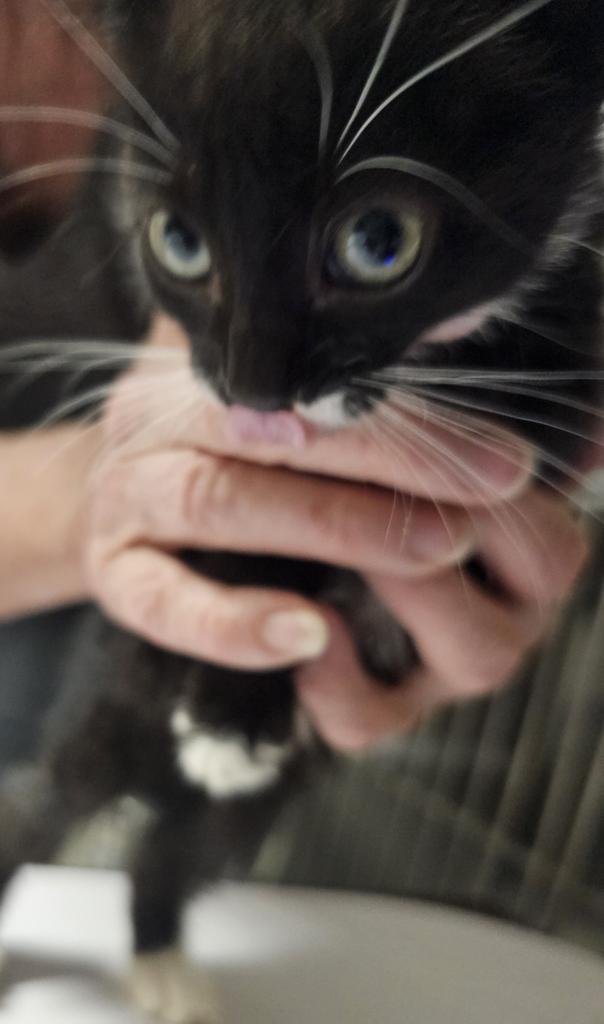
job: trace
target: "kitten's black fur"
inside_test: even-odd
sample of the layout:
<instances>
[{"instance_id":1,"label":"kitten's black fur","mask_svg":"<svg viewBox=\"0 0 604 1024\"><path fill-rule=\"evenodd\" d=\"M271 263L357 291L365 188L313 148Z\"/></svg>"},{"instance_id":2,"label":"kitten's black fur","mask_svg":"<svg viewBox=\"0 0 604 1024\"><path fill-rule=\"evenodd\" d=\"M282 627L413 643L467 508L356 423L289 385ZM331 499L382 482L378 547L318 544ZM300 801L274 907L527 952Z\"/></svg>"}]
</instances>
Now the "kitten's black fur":
<instances>
[{"instance_id":1,"label":"kitten's black fur","mask_svg":"<svg viewBox=\"0 0 604 1024\"><path fill-rule=\"evenodd\" d=\"M114 231L128 235L128 273L135 284L137 309L162 307L182 322L190 338L193 366L222 400L262 410L285 409L342 391L348 414L372 408L378 392L362 390L357 378L410 361L476 370L569 371L576 376L557 389L560 400L455 387L448 395L491 407L541 448L546 466L574 457L577 432L589 433L592 423L580 409L596 392L588 373L599 365L601 278L597 257L601 163L598 138L604 83L604 8L599 0L557 0L428 77L382 111L338 168L336 143L368 76L394 7L392 0L308 0L297 4L276 0L97 0L123 69L180 144L174 173L164 188L125 180L111 192L110 209L119 213ZM287 743L294 729L295 708L290 673L244 674L172 657L120 632L93 613L35 770L37 799L17 800L6 787L1 808L0 881L4 885L21 860L50 856L72 822L125 792L150 800L159 817L135 870L134 935L138 952L162 948L174 942L180 905L194 884L217 877L231 855L248 858L300 769L296 758L284 763L278 782L261 795L215 802L184 778L179 757L196 728L216 735L238 733L252 754L259 742ZM331 231L347 212L385 199L421 210L426 228L426 248L414 273L390 288L363 290L325 271ZM378 103L415 73L521 4L517 0L411 0L387 60L347 141ZM368 597L356 577L321 566L276 559L200 554L189 558L198 570L227 581L283 586L332 600L352 619L368 615ZM142 224L159 208L169 206L208 238L217 273L208 286L178 283L153 260ZM398 627L374 607L372 637L356 629L366 662L384 682L399 678L409 649ZM449 345L415 346L423 332L470 309L494 303L488 330ZM334 70L333 109L324 149L318 159L321 100L317 79L317 45L326 47ZM383 155L438 169L433 179L383 168L340 176L354 165ZM442 173L476 195L491 214L478 216L443 183ZM191 718L186 735L169 727L174 710L185 705ZM503 314L513 299L526 326L510 323Z\"/></svg>"}]
</instances>

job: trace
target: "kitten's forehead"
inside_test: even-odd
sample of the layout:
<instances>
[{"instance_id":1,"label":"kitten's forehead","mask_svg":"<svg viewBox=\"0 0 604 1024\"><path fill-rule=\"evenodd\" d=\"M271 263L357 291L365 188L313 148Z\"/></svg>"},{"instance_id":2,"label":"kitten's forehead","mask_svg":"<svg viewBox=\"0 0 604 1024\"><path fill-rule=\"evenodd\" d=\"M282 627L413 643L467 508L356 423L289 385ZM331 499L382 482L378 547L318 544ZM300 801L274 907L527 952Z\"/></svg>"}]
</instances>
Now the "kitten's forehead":
<instances>
[{"instance_id":1,"label":"kitten's forehead","mask_svg":"<svg viewBox=\"0 0 604 1024\"><path fill-rule=\"evenodd\" d=\"M291 126L291 138L284 137L285 146L302 138L315 144L320 118L321 89L330 88L332 101L332 143L346 124L372 69L394 15L400 15L387 56L371 89L364 112L368 113L403 81L515 9L528 6L515 0L411 0L406 4L392 0L199 0L165 0L152 4L140 2L129 18L139 80L145 93L179 137L191 138L191 115L199 117L199 134L207 130L207 118L222 119L222 135L248 129L250 123L287 131ZM541 69L552 49L549 40L540 40L531 16L525 23L485 43L387 109L380 115L378 140L400 141L403 127L413 134L432 85L438 93L438 106L455 119L460 107L468 109L479 99L498 91L525 99L534 81L538 89ZM553 7L566 7L566 0L553 0ZM167 80L173 84L168 94L161 87ZM140 45L147 30L149 45ZM145 51L154 59L146 66ZM368 134L369 151L374 132Z\"/></svg>"}]
</instances>

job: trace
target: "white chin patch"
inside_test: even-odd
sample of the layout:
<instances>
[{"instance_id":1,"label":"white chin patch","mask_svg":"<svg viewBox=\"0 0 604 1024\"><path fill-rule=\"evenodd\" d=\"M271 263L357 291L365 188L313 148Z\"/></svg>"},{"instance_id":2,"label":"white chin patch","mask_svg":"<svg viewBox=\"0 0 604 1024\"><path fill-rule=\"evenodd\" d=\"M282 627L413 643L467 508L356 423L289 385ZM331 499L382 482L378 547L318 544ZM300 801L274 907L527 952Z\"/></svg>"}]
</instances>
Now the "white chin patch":
<instances>
[{"instance_id":1,"label":"white chin patch","mask_svg":"<svg viewBox=\"0 0 604 1024\"><path fill-rule=\"evenodd\" d=\"M212 797L218 800L254 794L275 785L280 780L282 768L295 752L293 743L279 744L263 741L250 746L243 737L233 734L221 734L197 727L186 709L181 707L176 709L171 719L171 729L177 741L176 746L177 764L184 779L196 787L204 790Z\"/></svg>"},{"instance_id":2,"label":"white chin patch","mask_svg":"<svg viewBox=\"0 0 604 1024\"><path fill-rule=\"evenodd\" d=\"M356 418L345 410L345 392L340 391L322 398L313 403L308 404L300 403L296 404L295 411L304 419L319 427L329 429L336 429L348 426Z\"/></svg>"},{"instance_id":3,"label":"white chin patch","mask_svg":"<svg viewBox=\"0 0 604 1024\"><path fill-rule=\"evenodd\" d=\"M166 950L162 952L137 956L134 960L128 981L129 997L136 1007L151 1018L166 1024L220 1024L222 1017L214 988L206 975L187 961L178 950Z\"/></svg>"}]
</instances>

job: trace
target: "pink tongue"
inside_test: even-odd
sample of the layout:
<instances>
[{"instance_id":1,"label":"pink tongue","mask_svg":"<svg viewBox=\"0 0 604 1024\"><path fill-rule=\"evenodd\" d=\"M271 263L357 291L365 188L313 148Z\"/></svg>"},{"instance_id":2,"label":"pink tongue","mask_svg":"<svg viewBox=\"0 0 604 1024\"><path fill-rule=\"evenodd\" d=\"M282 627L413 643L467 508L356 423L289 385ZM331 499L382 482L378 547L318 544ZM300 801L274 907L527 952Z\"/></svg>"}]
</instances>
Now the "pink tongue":
<instances>
[{"instance_id":1,"label":"pink tongue","mask_svg":"<svg viewBox=\"0 0 604 1024\"><path fill-rule=\"evenodd\" d=\"M304 448L308 438L308 430L301 419L293 413L285 412L267 413L259 412L240 406L233 406L228 411L228 418L229 426L236 440L247 442L259 442L284 445L295 448Z\"/></svg>"}]
</instances>

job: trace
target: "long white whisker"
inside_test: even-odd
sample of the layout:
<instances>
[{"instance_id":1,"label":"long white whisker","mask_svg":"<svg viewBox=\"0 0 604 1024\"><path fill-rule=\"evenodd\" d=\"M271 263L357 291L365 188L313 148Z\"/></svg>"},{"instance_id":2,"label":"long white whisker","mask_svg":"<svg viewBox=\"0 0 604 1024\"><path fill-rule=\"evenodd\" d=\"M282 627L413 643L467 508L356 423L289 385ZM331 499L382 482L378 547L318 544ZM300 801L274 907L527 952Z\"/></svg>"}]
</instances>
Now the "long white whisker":
<instances>
[{"instance_id":1,"label":"long white whisker","mask_svg":"<svg viewBox=\"0 0 604 1024\"><path fill-rule=\"evenodd\" d=\"M390 442L390 449L398 458L399 463L404 463L395 442L400 442L400 433L381 409L382 415L373 418L373 422L378 438L380 431ZM429 489L426 485L426 477L422 474L420 478L420 482L429 495L431 502L437 513L450 540L452 550L455 546L455 539L438 500L432 496ZM429 470L447 485L450 479L437 467L431 459L416 448L415 453ZM411 495L411 507L407 519L401 543L401 548L403 547L410 524L415 496ZM463 587L466 589L466 581L463 571L463 564L459 560L458 567ZM474 512L466 506L465 510L471 522L474 522ZM403 417L406 426L410 426L410 422L404 410ZM413 473L418 476L418 470L416 466Z\"/></svg>"},{"instance_id":2,"label":"long white whisker","mask_svg":"<svg viewBox=\"0 0 604 1024\"><path fill-rule=\"evenodd\" d=\"M405 430L413 436L421 439L435 451L439 453L446 463L447 469L453 472L457 466L457 479L462 479L458 476L460 470L464 473L466 481L470 481L479 495L489 499L496 496L495 489L474 470L463 462L452 450L441 444L420 428L416 421L418 414L422 414L426 420L437 422L437 418L432 416L432 409L424 402L418 405L417 396L408 396L408 401L401 402L399 414ZM395 406L391 403L386 403L379 408L378 415L389 416L392 424L397 411ZM409 412L415 416L413 422L409 417ZM451 429L451 437L457 436ZM442 479L447 482L447 478L443 476ZM460 429L458 424L458 435Z\"/></svg>"},{"instance_id":3,"label":"long white whisker","mask_svg":"<svg viewBox=\"0 0 604 1024\"><path fill-rule=\"evenodd\" d=\"M65 371L65 363L62 357L54 355L37 360L34 364L24 367L10 367L15 378L8 387L2 387L2 401L13 401L16 397L39 379L49 373ZM71 390L77 385L78 379L87 373L111 365L119 367L123 365L122 360L116 362L115 358L107 357L103 359L99 357L69 373L69 377L65 384L65 390ZM0 380L4 370L3 366L0 370Z\"/></svg>"},{"instance_id":4,"label":"long white whisker","mask_svg":"<svg viewBox=\"0 0 604 1024\"><path fill-rule=\"evenodd\" d=\"M16 387L26 387L38 378L50 373L63 373L71 367L70 377L85 374L103 368L114 367L118 368L130 365L133 360L133 356L128 359L114 356L94 357L86 361L82 361L73 368L73 363L69 363L61 355L50 355L29 363L0 365L0 379L5 375L17 376ZM13 387L16 385L11 385L7 392L3 390L3 394L14 394Z\"/></svg>"},{"instance_id":5,"label":"long white whisker","mask_svg":"<svg viewBox=\"0 0 604 1024\"><path fill-rule=\"evenodd\" d=\"M494 488L485 481L468 463L456 456L453 450L439 443L428 433L409 421L406 408L402 412L401 421L405 431L410 432L415 439L426 446L446 467L458 480L477 484L478 493L488 497L498 497ZM526 551L522 549L519 536L512 515L512 511L520 518L537 543L543 544L542 538L527 515L521 512L515 503L510 501L505 505L497 503L488 510L513 545L522 559L526 560ZM542 596L534 573L531 584L538 606L542 611ZM382 407L382 414L387 416L395 411ZM450 431L451 435L460 434L459 428L457 432ZM396 426L396 412L392 421ZM429 407L430 419L432 409ZM461 430L461 437L465 436Z\"/></svg>"},{"instance_id":6,"label":"long white whisker","mask_svg":"<svg viewBox=\"0 0 604 1024\"><path fill-rule=\"evenodd\" d=\"M35 165L10 174L0 179L0 194L23 185L49 178L86 172L113 175L120 174L157 184L167 184L171 178L168 173L144 164L134 164L127 160L118 158L69 158Z\"/></svg>"},{"instance_id":7,"label":"long white whisker","mask_svg":"<svg viewBox=\"0 0 604 1024\"><path fill-rule=\"evenodd\" d=\"M34 430L39 431L55 425L91 405L95 407L90 415L95 416L101 412L103 404L115 391L115 381L97 386L58 404L45 416L35 424ZM158 385L156 377L139 379L135 377L120 384L128 398L156 394ZM188 368L177 367L174 371L162 375L162 386L164 399L169 406L174 395L182 394L182 389L170 388L170 385L180 384L181 378L190 384L191 377ZM188 389L183 397L188 398L189 394ZM171 407L170 412L175 412Z\"/></svg>"},{"instance_id":8,"label":"long white whisker","mask_svg":"<svg viewBox=\"0 0 604 1024\"><path fill-rule=\"evenodd\" d=\"M362 109L371 90L387 58L393 43L409 5L409 0L398 0L394 7L386 32L372 69L362 90L356 105L337 143L336 151L340 149L357 117Z\"/></svg>"},{"instance_id":9,"label":"long white whisker","mask_svg":"<svg viewBox=\"0 0 604 1024\"><path fill-rule=\"evenodd\" d=\"M463 460L453 457L453 452L444 445L440 445L427 433L411 423L403 410L402 419L403 429L413 436L417 445L424 447L428 454L423 456L425 463L435 472L438 461L444 466L450 475L448 479L443 472L439 473L440 478L444 480L456 479L467 486L476 475ZM502 531L522 557L525 553L521 550L517 537L512 528L511 522L511 512L503 506L496 505L490 509L490 513L498 524ZM390 421L395 435L399 432L400 426L393 417ZM536 599L539 604L540 599L535 579L533 577L532 584ZM469 602L466 577L462 574L467 602ZM475 511L468 510L470 521L474 523ZM529 527L534 530L527 517L522 515ZM419 454L418 447L415 454Z\"/></svg>"},{"instance_id":10,"label":"long white whisker","mask_svg":"<svg viewBox=\"0 0 604 1024\"><path fill-rule=\"evenodd\" d=\"M409 364L390 367L373 375L395 380L399 379L413 383L415 380L442 383L459 383L463 385L479 385L483 381L507 383L509 381L544 383L551 382L555 383L592 381L604 381L604 370L553 371L547 370L494 370L490 369L437 366L425 366ZM364 381L365 377L358 380Z\"/></svg>"},{"instance_id":11,"label":"long white whisker","mask_svg":"<svg viewBox=\"0 0 604 1024\"><path fill-rule=\"evenodd\" d=\"M580 348L575 344L570 344L561 337L550 333L546 333L535 324L526 319L519 316L515 317L511 315L497 314L496 318L499 322L513 326L519 327L529 333L541 338L566 350L574 353L585 354L590 354L589 350L584 350Z\"/></svg>"},{"instance_id":12,"label":"long white whisker","mask_svg":"<svg viewBox=\"0 0 604 1024\"><path fill-rule=\"evenodd\" d=\"M408 502L408 507L405 513L402 533L399 543L400 549L403 551L407 537L415 502L415 495L406 495L397 488L393 486L393 501L390 515L384 538L384 547L386 549L393 526L399 497L403 505ZM379 420L366 416L361 422L361 428L390 458L394 456L398 464L402 464L402 459L400 453L394 444L385 436ZM438 504L433 500L436 508Z\"/></svg>"},{"instance_id":13,"label":"long white whisker","mask_svg":"<svg viewBox=\"0 0 604 1024\"><path fill-rule=\"evenodd\" d=\"M454 436L471 438L477 446L496 454L501 452L502 441L496 438L489 440L489 435L485 431L485 420L471 413L474 406L466 401L444 399L440 393L434 393L422 387L411 387L396 392L388 391L387 400L390 409L399 405L404 413L412 407L410 403L415 402L414 416L421 412L425 415L428 409L430 420L442 426ZM541 461L550 464L582 487L585 483L584 478L565 463L544 450L534 446L535 453ZM567 498L570 498L567 492L557 487L534 466L533 471L534 478L542 481ZM358 383L369 391L376 391L382 396L385 385L373 383L370 378L365 378L361 385L361 378ZM523 463L509 450L507 456L520 469ZM496 410L488 408L490 418Z\"/></svg>"},{"instance_id":14,"label":"long white whisker","mask_svg":"<svg viewBox=\"0 0 604 1024\"><path fill-rule=\"evenodd\" d=\"M28 348L27 342L24 346L15 345L8 347L8 352L4 352L0 345L0 377L16 374L25 376L36 373L40 365L44 364L44 372L61 372L70 368L83 369L94 368L101 364L120 366L128 366L133 362L141 362L155 364L169 364L176 361L174 352L167 350L163 351L143 345L132 345L116 346L115 350L108 346L105 350L102 345L88 350L79 351L75 345L72 352L59 348L39 344L32 344L31 348L23 353L18 352L19 347ZM124 351L117 351L121 346Z\"/></svg>"},{"instance_id":15,"label":"long white whisker","mask_svg":"<svg viewBox=\"0 0 604 1024\"><path fill-rule=\"evenodd\" d=\"M302 38L303 44L316 70L321 100L321 112L319 138L319 158L325 154L330 129L333 106L334 86L332 65L327 46L323 38L312 24L306 26Z\"/></svg>"},{"instance_id":16,"label":"long white whisker","mask_svg":"<svg viewBox=\"0 0 604 1024\"><path fill-rule=\"evenodd\" d=\"M54 464L55 460L59 458L79 441L84 434L89 434L98 428L100 407L96 405L91 411L83 416L78 415L77 421L78 431L76 435L68 438L65 442L57 447L40 468L40 472L46 471ZM148 392L152 393L156 386L155 382L143 381L130 382L130 391L133 397L143 396ZM113 445L110 439L106 439L95 455L92 471L98 471L102 465L106 455L113 451ZM169 397L173 397L175 388L168 390ZM42 429L41 423L34 429ZM171 414L175 414L175 410L171 410ZM181 371L176 371L175 376Z\"/></svg>"},{"instance_id":17,"label":"long white whisker","mask_svg":"<svg viewBox=\"0 0 604 1024\"><path fill-rule=\"evenodd\" d=\"M381 114L385 109L410 89L442 68L458 59L492 39L502 34L540 9L548 5L553 0L530 0L490 25L430 64L412 76L382 102L363 123L341 155L340 162L342 162L368 128Z\"/></svg>"},{"instance_id":18,"label":"long white whisker","mask_svg":"<svg viewBox=\"0 0 604 1024\"><path fill-rule=\"evenodd\" d=\"M159 161L171 167L174 163L174 156L161 144L144 133L117 120L97 113L68 108L48 106L0 106L0 123L52 123L70 125L77 127L88 127L110 135L146 152L155 157Z\"/></svg>"},{"instance_id":19,"label":"long white whisker","mask_svg":"<svg viewBox=\"0 0 604 1024\"><path fill-rule=\"evenodd\" d=\"M64 0L39 0L51 15L109 82L139 115L155 135L172 152L180 147L178 141L152 107L105 50L74 14Z\"/></svg>"},{"instance_id":20,"label":"long white whisker","mask_svg":"<svg viewBox=\"0 0 604 1024\"><path fill-rule=\"evenodd\" d=\"M413 159L391 155L386 155L364 160L348 168L340 174L337 180L339 182L353 175L378 170L393 170L431 183L448 194L513 248L518 249L532 257L535 253L535 248L527 239L496 214L474 193L459 181L440 169Z\"/></svg>"},{"instance_id":21,"label":"long white whisker","mask_svg":"<svg viewBox=\"0 0 604 1024\"><path fill-rule=\"evenodd\" d=\"M584 250L604 260L604 250L601 249L585 241L567 236L552 235L552 241L560 241Z\"/></svg>"},{"instance_id":22,"label":"long white whisker","mask_svg":"<svg viewBox=\"0 0 604 1024\"><path fill-rule=\"evenodd\" d=\"M0 347L0 381L7 375L15 376L15 380L7 386L2 385L1 394L3 399L14 401L15 397L38 379L50 373L69 373L61 391L73 393L80 380L88 373L111 369L117 372L127 369L135 362L166 366L175 361L175 350L132 345L112 346L97 343L90 347L92 351L68 352L69 344L58 345L54 352L52 347L34 343L30 348L35 350L21 359L19 349L29 346L16 345L10 347L13 354L12 362L4 358Z\"/></svg>"},{"instance_id":23,"label":"long white whisker","mask_svg":"<svg viewBox=\"0 0 604 1024\"><path fill-rule=\"evenodd\" d=\"M517 422L523 422L546 427L591 443L592 437L569 427L559 424L555 420L547 419L512 410L507 412L497 406L450 396L443 397L442 393L426 387L413 389L422 397L430 399L436 402L460 407L466 409L497 416Z\"/></svg>"},{"instance_id":24,"label":"long white whisker","mask_svg":"<svg viewBox=\"0 0 604 1024\"><path fill-rule=\"evenodd\" d=\"M158 426L169 426L170 422L174 422L174 428L170 439L174 442L187 424L193 420L194 413L202 399L201 391L191 396L191 380L190 373L183 371L175 371L170 394L172 401L167 403L169 407L167 411L150 422L144 424L134 431L127 441L132 448L140 448L144 443L147 436L152 437L156 436ZM185 401L181 406L178 401L179 396ZM151 393L157 384L150 386Z\"/></svg>"},{"instance_id":25,"label":"long white whisker","mask_svg":"<svg viewBox=\"0 0 604 1024\"><path fill-rule=\"evenodd\" d=\"M98 428L98 409L96 409L77 420L78 431L53 450L52 454L48 456L42 464L40 464L34 476L39 477L44 473L48 472L56 462L71 449L78 444L84 435L89 435Z\"/></svg>"},{"instance_id":26,"label":"long white whisker","mask_svg":"<svg viewBox=\"0 0 604 1024\"><path fill-rule=\"evenodd\" d=\"M440 379L436 377L431 380L427 375L423 378L403 378L406 387L414 387L427 385L439 385L445 389L453 387L471 387L478 390L506 394L525 396L534 398L545 404L549 403L578 411L597 419L604 419L604 412L594 405L547 390L510 383L504 380L484 381L477 378L471 381L448 378ZM376 379L392 387L392 379L386 374L378 373L374 375ZM443 400L447 402L447 390L443 390Z\"/></svg>"},{"instance_id":27,"label":"long white whisker","mask_svg":"<svg viewBox=\"0 0 604 1024\"><path fill-rule=\"evenodd\" d=\"M178 353L172 348L165 346L155 346L97 338L88 340L42 339L34 339L7 345L0 345L0 372L13 362L18 366L22 361L34 360L40 356L53 353L64 356L65 362L105 356L110 354L119 359L139 358L145 361L172 361L178 358Z\"/></svg>"},{"instance_id":28,"label":"long white whisker","mask_svg":"<svg viewBox=\"0 0 604 1024\"><path fill-rule=\"evenodd\" d=\"M442 426L455 436L470 437L477 446L497 454L500 450L500 445L493 441L489 441L479 418L466 411L475 407L461 401L444 401L439 394L437 401L425 394L423 389L417 389L417 397L422 403L429 402L431 419ZM539 446L534 446L535 454L542 463L551 466L572 482L581 490L585 490L586 484L585 477L566 462ZM534 465L532 473L533 478L542 482L566 499L582 507L571 494L539 471L538 467ZM510 460L520 468L521 462L509 455ZM450 404L461 406L464 411L449 408ZM494 409L479 409L487 412L492 416ZM391 404L396 403L396 398L390 397ZM584 438L595 443L592 438Z\"/></svg>"},{"instance_id":29,"label":"long white whisker","mask_svg":"<svg viewBox=\"0 0 604 1024\"><path fill-rule=\"evenodd\" d=\"M97 403L99 410L103 401L112 394L114 385L105 385L91 389L80 395L61 403L36 424L35 430L41 431L59 423L71 415L92 404Z\"/></svg>"}]
</instances>

